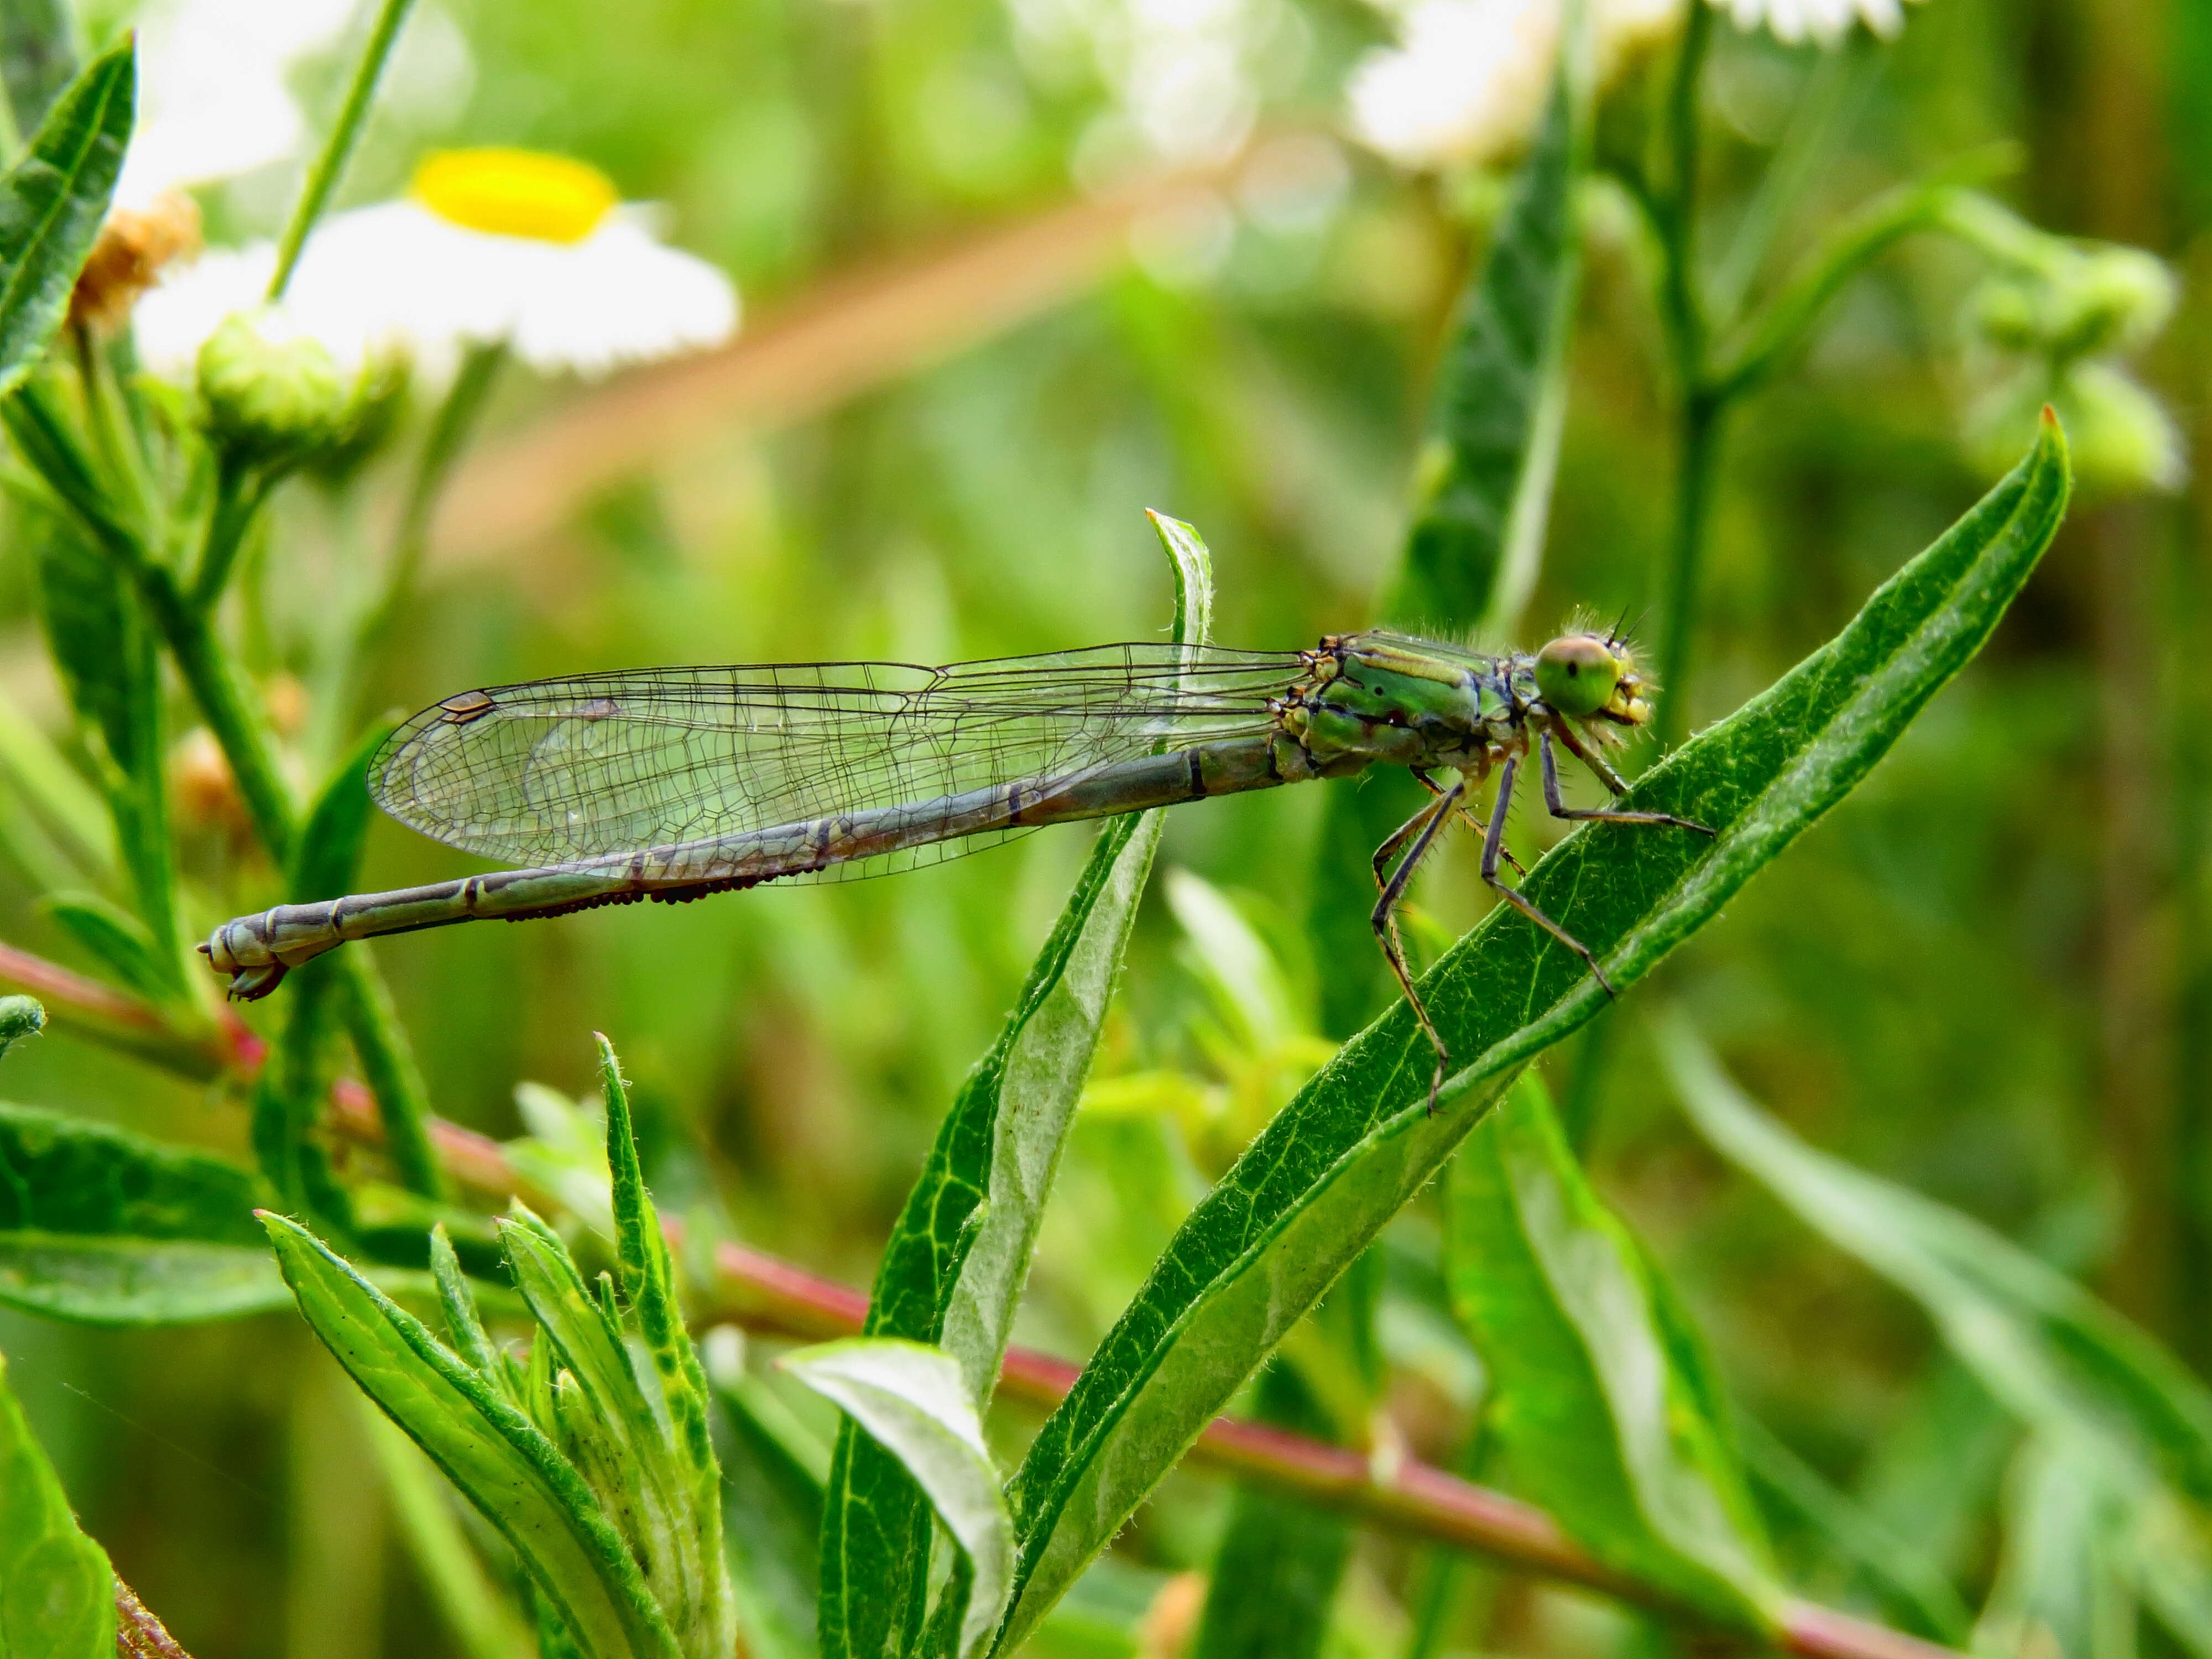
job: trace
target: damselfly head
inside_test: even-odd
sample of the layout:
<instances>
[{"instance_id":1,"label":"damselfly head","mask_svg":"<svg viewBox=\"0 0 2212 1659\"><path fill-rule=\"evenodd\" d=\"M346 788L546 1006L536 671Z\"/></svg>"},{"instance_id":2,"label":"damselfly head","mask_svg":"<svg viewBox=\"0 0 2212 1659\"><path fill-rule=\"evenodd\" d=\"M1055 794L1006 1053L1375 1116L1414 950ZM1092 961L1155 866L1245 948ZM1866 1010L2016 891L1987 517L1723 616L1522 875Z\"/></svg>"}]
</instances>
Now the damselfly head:
<instances>
[{"instance_id":1,"label":"damselfly head","mask_svg":"<svg viewBox=\"0 0 2212 1659\"><path fill-rule=\"evenodd\" d=\"M1652 714L1647 694L1650 688L1638 669L1632 648L1616 631L1591 629L1572 630L1549 641L1537 654L1535 672L1539 693L1555 713L1577 720L1601 720L1621 726L1641 726Z\"/></svg>"}]
</instances>

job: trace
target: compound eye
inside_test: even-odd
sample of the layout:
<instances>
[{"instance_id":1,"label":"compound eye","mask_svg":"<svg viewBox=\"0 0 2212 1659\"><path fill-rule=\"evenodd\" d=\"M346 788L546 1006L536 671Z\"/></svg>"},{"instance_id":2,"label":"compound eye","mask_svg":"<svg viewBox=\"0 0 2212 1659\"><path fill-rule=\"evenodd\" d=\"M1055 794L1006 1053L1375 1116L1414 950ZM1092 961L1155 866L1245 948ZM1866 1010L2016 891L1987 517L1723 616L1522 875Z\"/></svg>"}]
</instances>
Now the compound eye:
<instances>
[{"instance_id":1,"label":"compound eye","mask_svg":"<svg viewBox=\"0 0 2212 1659\"><path fill-rule=\"evenodd\" d=\"M1606 707L1618 684L1621 672L1620 659L1602 641L1588 635L1572 635L1553 640L1539 652L1536 666L1536 684L1544 700L1556 712L1572 718L1589 717Z\"/></svg>"}]
</instances>

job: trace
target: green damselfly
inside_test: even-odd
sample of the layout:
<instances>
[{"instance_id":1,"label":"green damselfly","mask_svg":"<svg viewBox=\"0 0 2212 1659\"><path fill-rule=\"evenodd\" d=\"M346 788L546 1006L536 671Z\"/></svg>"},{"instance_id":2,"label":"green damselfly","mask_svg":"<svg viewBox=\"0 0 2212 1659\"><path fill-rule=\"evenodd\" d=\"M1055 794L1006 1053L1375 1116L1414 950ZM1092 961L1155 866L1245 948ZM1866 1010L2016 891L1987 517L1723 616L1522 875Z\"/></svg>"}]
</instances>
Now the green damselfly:
<instances>
[{"instance_id":1,"label":"green damselfly","mask_svg":"<svg viewBox=\"0 0 2212 1659\"><path fill-rule=\"evenodd\" d=\"M1664 812L1566 807L1560 793L1554 744L1583 762L1617 797L1627 788L1597 749L1650 717L1649 687L1618 632L1576 628L1532 653L1498 655L1382 631L1327 637L1312 651L1268 653L1201 646L1133 644L937 667L863 663L662 669L593 674L461 692L401 725L371 762L370 793L392 817L446 844L524 867L401 890L281 907L228 922L199 947L241 1000L267 995L289 969L348 940L489 918L524 920L648 898L673 903L767 882L874 875L952 857L1042 826L1396 765L1408 769L1433 798L1376 850L1373 931L1444 1071L1448 1054L1413 985L1394 917L1415 871L1455 815L1482 834L1482 878L1610 985L1589 951L1498 876L1508 812L1520 769L1533 753L1554 817L1711 830ZM1498 787L1486 824L1467 811L1468 792L1497 769Z\"/></svg>"}]
</instances>

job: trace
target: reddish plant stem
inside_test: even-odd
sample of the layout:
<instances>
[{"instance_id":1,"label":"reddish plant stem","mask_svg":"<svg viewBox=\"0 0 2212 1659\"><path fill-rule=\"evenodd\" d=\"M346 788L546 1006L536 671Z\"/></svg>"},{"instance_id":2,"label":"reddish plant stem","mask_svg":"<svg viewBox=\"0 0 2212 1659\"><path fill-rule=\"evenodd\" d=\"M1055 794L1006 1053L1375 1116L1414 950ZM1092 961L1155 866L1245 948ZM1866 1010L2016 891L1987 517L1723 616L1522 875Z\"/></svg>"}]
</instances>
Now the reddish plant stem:
<instances>
[{"instance_id":1,"label":"reddish plant stem","mask_svg":"<svg viewBox=\"0 0 2212 1659\"><path fill-rule=\"evenodd\" d=\"M1348 1510L1389 1529L1485 1554L1528 1573L1580 1585L1664 1613L1688 1616L1662 1590L1609 1568L1574 1542L1551 1516L1531 1504L1410 1459L1384 1461L1273 1427L1224 1418L1211 1423L1190 1449L1192 1461ZM713 1251L711 1279L698 1317L808 1340L848 1336L860 1329L869 1305L866 1295L734 1243L721 1243ZM1802 1659L1956 1659L1948 1649L1822 1606L1792 1599L1782 1607L1777 1647ZM520 1185L496 1141L434 1117L430 1139L448 1170L469 1186L501 1194ZM1000 1390L1005 1396L1049 1410L1067 1395L1080 1368L1035 1351L1012 1346L1006 1354ZM333 1091L334 1121L341 1132L368 1145L381 1144L381 1123L366 1090L348 1079Z\"/></svg>"},{"instance_id":2,"label":"reddish plant stem","mask_svg":"<svg viewBox=\"0 0 2212 1659\"><path fill-rule=\"evenodd\" d=\"M263 1049L260 1042L226 1009L215 1033L196 1032L180 1027L151 1003L0 941L0 985L15 987L40 999L52 1016L90 1036L201 1082L230 1070L251 1071L258 1066Z\"/></svg>"}]
</instances>

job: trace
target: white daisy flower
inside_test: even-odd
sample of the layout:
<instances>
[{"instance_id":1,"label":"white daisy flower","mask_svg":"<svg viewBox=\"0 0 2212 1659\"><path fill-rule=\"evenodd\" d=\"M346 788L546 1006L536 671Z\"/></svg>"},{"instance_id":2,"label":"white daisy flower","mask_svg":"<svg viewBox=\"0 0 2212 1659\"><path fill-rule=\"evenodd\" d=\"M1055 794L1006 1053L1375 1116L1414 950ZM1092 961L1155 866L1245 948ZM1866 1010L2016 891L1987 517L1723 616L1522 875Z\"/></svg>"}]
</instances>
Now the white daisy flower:
<instances>
[{"instance_id":1,"label":"white daisy flower","mask_svg":"<svg viewBox=\"0 0 2212 1659\"><path fill-rule=\"evenodd\" d=\"M422 164L406 198L330 216L310 236L282 303L292 326L323 343L343 367L355 367L382 349L406 349L431 379L447 372L464 345L503 342L538 371L599 375L617 367L720 344L737 329L738 298L726 276L706 261L660 243L640 208L623 204L610 180L591 167L564 158L507 149L437 154ZM274 247L264 243L234 251L212 251L143 297L135 315L141 359L165 375L187 375L200 346L225 317L257 304L274 270Z\"/></svg>"},{"instance_id":2,"label":"white daisy flower","mask_svg":"<svg viewBox=\"0 0 2212 1659\"><path fill-rule=\"evenodd\" d=\"M1363 143L1405 167L1431 168L1495 161L1519 147L1534 130L1548 93L1560 26L1560 0L1418 0L1401 18L1400 46L1371 52L1355 70L1349 89L1352 129ZM1599 72L1607 75L1632 49L1672 33L1682 15L1682 0L1592 0Z\"/></svg>"},{"instance_id":3,"label":"white daisy flower","mask_svg":"<svg viewBox=\"0 0 2212 1659\"><path fill-rule=\"evenodd\" d=\"M360 0L148 0L137 19L140 87L137 123L114 198L125 209L143 208L166 191L237 176L291 156L308 136L306 121L288 83L290 71L301 59L334 46L359 7Z\"/></svg>"},{"instance_id":4,"label":"white daisy flower","mask_svg":"<svg viewBox=\"0 0 2212 1659\"><path fill-rule=\"evenodd\" d=\"M1798 45L1810 39L1826 48L1840 45L1854 22L1861 22L1879 37L1890 38L1901 32L1905 20L1899 0L1711 0L1714 4L1727 11L1738 28L1749 31L1764 27L1785 44Z\"/></svg>"}]
</instances>

